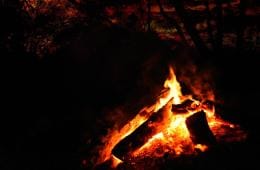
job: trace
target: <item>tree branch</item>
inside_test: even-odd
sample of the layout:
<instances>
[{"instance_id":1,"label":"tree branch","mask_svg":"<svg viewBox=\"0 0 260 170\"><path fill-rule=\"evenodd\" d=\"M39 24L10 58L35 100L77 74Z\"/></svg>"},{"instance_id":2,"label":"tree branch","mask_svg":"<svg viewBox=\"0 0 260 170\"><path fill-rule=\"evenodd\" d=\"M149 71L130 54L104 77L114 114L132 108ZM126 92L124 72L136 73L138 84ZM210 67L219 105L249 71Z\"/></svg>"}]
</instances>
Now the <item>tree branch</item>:
<instances>
[{"instance_id":1,"label":"tree branch","mask_svg":"<svg viewBox=\"0 0 260 170\"><path fill-rule=\"evenodd\" d=\"M204 43L200 37L198 31L194 28L192 20L185 11L183 1L179 0L174 0L172 1L171 1L175 8L177 13L180 17L181 18L186 29L194 43L197 48L199 52L202 56L209 56L209 50Z\"/></svg>"},{"instance_id":2,"label":"tree branch","mask_svg":"<svg viewBox=\"0 0 260 170\"><path fill-rule=\"evenodd\" d=\"M151 0L148 0L147 3L147 9L148 11L147 16L148 14L147 19L147 27L148 25L147 31L150 32L151 32Z\"/></svg>"},{"instance_id":3,"label":"tree branch","mask_svg":"<svg viewBox=\"0 0 260 170\"><path fill-rule=\"evenodd\" d=\"M214 39L213 32L210 21L211 21L212 17L211 12L210 14L209 4L209 0L205 0L204 2L205 8L206 6L207 20L207 31L209 36L209 40L211 43L214 49L216 49L216 44Z\"/></svg>"},{"instance_id":4,"label":"tree branch","mask_svg":"<svg viewBox=\"0 0 260 170\"><path fill-rule=\"evenodd\" d=\"M244 41L243 43L243 38L245 26L245 15L246 5L246 1L244 0L240 0L239 9L239 17L240 23L237 27L237 39L236 46L238 50L242 49L243 45Z\"/></svg>"},{"instance_id":5,"label":"tree branch","mask_svg":"<svg viewBox=\"0 0 260 170\"><path fill-rule=\"evenodd\" d=\"M216 17L217 25L217 29L216 42L216 46L217 50L218 50L222 49L223 35L223 21L222 6L222 0L215 0L216 4L216 11L217 19Z\"/></svg>"}]
</instances>

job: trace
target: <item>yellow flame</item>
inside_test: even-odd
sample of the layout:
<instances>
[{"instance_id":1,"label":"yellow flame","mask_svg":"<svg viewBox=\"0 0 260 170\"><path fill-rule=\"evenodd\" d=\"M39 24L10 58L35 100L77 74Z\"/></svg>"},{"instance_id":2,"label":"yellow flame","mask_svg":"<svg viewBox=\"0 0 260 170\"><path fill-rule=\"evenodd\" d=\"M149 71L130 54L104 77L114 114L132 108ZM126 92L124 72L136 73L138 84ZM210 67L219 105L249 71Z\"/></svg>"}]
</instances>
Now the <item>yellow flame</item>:
<instances>
[{"instance_id":1,"label":"yellow flame","mask_svg":"<svg viewBox=\"0 0 260 170\"><path fill-rule=\"evenodd\" d=\"M197 144L194 146L197 150L198 149L203 152L207 150L208 148L208 146L206 145L201 144Z\"/></svg>"},{"instance_id":2,"label":"yellow flame","mask_svg":"<svg viewBox=\"0 0 260 170\"><path fill-rule=\"evenodd\" d=\"M112 163L111 167L114 168L116 168L119 164L123 162L123 161L119 159L113 155L112 155L111 159Z\"/></svg>"},{"instance_id":3,"label":"yellow flame","mask_svg":"<svg viewBox=\"0 0 260 170\"><path fill-rule=\"evenodd\" d=\"M164 86L165 88L169 88L170 92L169 96L172 98L173 98L173 104L180 104L181 102L181 101L180 97L182 96L181 87L178 81L177 80L176 76L172 67L170 67L169 70L169 76L167 80L165 81Z\"/></svg>"}]
</instances>

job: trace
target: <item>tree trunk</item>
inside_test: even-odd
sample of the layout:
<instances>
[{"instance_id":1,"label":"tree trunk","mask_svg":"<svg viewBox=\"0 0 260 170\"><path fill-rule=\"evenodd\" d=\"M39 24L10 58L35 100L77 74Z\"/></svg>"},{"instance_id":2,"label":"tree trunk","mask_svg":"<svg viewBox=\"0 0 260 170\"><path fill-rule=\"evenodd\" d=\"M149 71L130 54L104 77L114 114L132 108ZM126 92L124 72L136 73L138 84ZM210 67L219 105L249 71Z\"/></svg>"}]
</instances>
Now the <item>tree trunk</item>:
<instances>
[{"instance_id":1,"label":"tree trunk","mask_svg":"<svg viewBox=\"0 0 260 170\"><path fill-rule=\"evenodd\" d=\"M207 30L209 38L210 43L211 43L213 48L216 49L216 45L213 34L213 29L212 31L210 20L211 22L212 16L210 12L209 5L209 0L205 0L204 2L205 8L206 6L207 20Z\"/></svg>"},{"instance_id":2,"label":"tree trunk","mask_svg":"<svg viewBox=\"0 0 260 170\"><path fill-rule=\"evenodd\" d=\"M177 13L180 17L187 31L192 39L194 43L201 55L206 56L210 55L209 54L209 50L204 43L200 37L198 31L194 28L192 20L185 11L183 1L179 0L174 0L172 1L171 1L175 8Z\"/></svg>"},{"instance_id":3,"label":"tree trunk","mask_svg":"<svg viewBox=\"0 0 260 170\"><path fill-rule=\"evenodd\" d=\"M176 28L177 32L180 36L185 44L187 44L187 42L183 32L182 29L174 18L170 17L166 14L160 1L161 0L157 0L157 4L158 4L160 10L160 14L166 19Z\"/></svg>"},{"instance_id":4,"label":"tree trunk","mask_svg":"<svg viewBox=\"0 0 260 170\"><path fill-rule=\"evenodd\" d=\"M222 6L222 0L215 0L216 2L216 11L217 19L216 17L217 28L216 43L216 48L217 48L216 50L218 51L222 49L223 35L223 21Z\"/></svg>"},{"instance_id":5,"label":"tree trunk","mask_svg":"<svg viewBox=\"0 0 260 170\"><path fill-rule=\"evenodd\" d=\"M148 11L147 16L148 14L147 19L147 31L150 32L151 32L151 0L148 0L147 3L147 9Z\"/></svg>"},{"instance_id":6,"label":"tree trunk","mask_svg":"<svg viewBox=\"0 0 260 170\"><path fill-rule=\"evenodd\" d=\"M240 0L239 9L239 21L240 21L237 26L237 43L236 41L237 50L239 50L240 51L243 47L243 38L245 26L245 14L246 4L246 0Z\"/></svg>"}]
</instances>

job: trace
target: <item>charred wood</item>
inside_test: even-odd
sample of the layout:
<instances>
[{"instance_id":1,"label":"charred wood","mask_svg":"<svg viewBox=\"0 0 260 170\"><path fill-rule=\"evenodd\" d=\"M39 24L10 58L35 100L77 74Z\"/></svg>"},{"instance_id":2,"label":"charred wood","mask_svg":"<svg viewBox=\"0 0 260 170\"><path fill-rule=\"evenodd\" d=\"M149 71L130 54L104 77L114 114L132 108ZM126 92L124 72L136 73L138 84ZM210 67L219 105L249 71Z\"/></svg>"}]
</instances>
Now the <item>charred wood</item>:
<instances>
[{"instance_id":1,"label":"charred wood","mask_svg":"<svg viewBox=\"0 0 260 170\"><path fill-rule=\"evenodd\" d=\"M180 104L172 105L172 112L175 114L184 114L188 112L190 110L194 110L199 106L194 105L194 101L193 101L189 99L187 100L186 100Z\"/></svg>"},{"instance_id":2,"label":"charred wood","mask_svg":"<svg viewBox=\"0 0 260 170\"><path fill-rule=\"evenodd\" d=\"M163 125L162 123L164 119L164 108L163 108L158 111L158 112L154 114L144 123L140 126L131 134L125 138L116 145L112 151L113 155L122 160L127 160L132 152L144 145L152 136L159 132L159 130L158 126Z\"/></svg>"},{"instance_id":3,"label":"charred wood","mask_svg":"<svg viewBox=\"0 0 260 170\"><path fill-rule=\"evenodd\" d=\"M208 125L207 118L206 120L206 115L204 111L201 111L194 114L186 119L186 124L188 129L190 133L190 136L194 144L202 144L211 145L217 142L216 141L216 140Z\"/></svg>"}]
</instances>

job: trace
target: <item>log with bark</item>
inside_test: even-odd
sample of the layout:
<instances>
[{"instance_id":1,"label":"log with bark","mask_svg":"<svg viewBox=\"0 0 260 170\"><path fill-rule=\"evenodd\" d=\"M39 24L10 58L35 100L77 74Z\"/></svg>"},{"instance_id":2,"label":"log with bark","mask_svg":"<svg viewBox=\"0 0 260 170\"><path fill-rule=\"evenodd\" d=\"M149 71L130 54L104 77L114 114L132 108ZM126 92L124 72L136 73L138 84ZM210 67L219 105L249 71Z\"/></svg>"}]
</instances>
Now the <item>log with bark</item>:
<instances>
[{"instance_id":1,"label":"log with bark","mask_svg":"<svg viewBox=\"0 0 260 170\"><path fill-rule=\"evenodd\" d=\"M186 119L186 124L190 134L190 136L194 144L204 144L209 146L215 144L216 142L216 140L212 132L209 127L207 120L206 115L204 111L200 111L192 115Z\"/></svg>"},{"instance_id":2,"label":"log with bark","mask_svg":"<svg viewBox=\"0 0 260 170\"><path fill-rule=\"evenodd\" d=\"M165 106L156 113L155 113L144 123L140 126L131 134L125 138L116 145L112 151L112 154L116 156L118 158L122 160L126 160L130 158L132 152L144 145L152 136L159 132L162 127L163 129L164 124L163 122L168 118L164 115L166 107L169 107L168 103L166 106Z\"/></svg>"}]
</instances>

